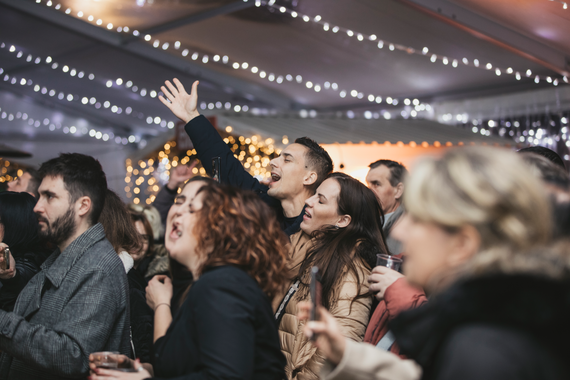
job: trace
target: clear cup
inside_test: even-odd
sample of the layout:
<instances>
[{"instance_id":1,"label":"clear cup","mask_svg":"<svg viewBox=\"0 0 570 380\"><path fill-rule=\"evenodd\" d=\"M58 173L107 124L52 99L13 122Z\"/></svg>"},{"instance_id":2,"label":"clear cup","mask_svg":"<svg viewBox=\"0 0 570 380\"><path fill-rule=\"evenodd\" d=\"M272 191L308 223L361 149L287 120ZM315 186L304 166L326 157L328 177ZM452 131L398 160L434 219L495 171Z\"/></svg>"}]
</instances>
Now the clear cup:
<instances>
[{"instance_id":1,"label":"clear cup","mask_svg":"<svg viewBox=\"0 0 570 380\"><path fill-rule=\"evenodd\" d=\"M97 368L112 369L117 369L119 364L118 358L120 354L117 352L96 352L92 354L94 358L93 362Z\"/></svg>"},{"instance_id":2,"label":"clear cup","mask_svg":"<svg viewBox=\"0 0 570 380\"><path fill-rule=\"evenodd\" d=\"M382 266L397 271L399 271L403 260L394 256L389 255L385 254L377 254L377 266Z\"/></svg>"}]
</instances>

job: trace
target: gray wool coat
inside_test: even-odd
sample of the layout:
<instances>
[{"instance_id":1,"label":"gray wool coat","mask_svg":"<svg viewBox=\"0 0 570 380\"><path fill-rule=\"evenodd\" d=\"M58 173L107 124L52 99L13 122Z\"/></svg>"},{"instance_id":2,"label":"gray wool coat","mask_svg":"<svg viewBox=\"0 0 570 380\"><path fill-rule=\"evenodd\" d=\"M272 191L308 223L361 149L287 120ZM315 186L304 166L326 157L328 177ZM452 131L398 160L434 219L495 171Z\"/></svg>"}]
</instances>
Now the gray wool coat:
<instances>
[{"instance_id":1,"label":"gray wool coat","mask_svg":"<svg viewBox=\"0 0 570 380\"><path fill-rule=\"evenodd\" d=\"M19 295L13 312L0 311L0 349L3 353L0 359L0 379L20 380L37 379L84 379L89 374L88 357L90 353L101 351L117 351L131 357L128 282L123 264L107 239L101 224L96 224L77 238L62 253L57 249L41 266L42 270L31 280Z\"/></svg>"}]
</instances>

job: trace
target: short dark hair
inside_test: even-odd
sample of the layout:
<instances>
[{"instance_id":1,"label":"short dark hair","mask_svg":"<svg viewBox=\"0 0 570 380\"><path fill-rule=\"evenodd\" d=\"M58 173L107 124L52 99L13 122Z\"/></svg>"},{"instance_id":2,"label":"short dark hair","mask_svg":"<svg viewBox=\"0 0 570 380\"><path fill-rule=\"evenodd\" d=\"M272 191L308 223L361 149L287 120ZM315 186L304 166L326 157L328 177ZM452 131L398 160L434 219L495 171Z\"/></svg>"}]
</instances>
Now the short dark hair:
<instances>
[{"instance_id":1,"label":"short dark hair","mask_svg":"<svg viewBox=\"0 0 570 380\"><path fill-rule=\"evenodd\" d=\"M24 170L24 173L28 173L31 177L28 184L26 191L33 194L36 199L40 198L39 197L38 189L40 185L41 181L41 178L37 170L29 168Z\"/></svg>"},{"instance_id":2,"label":"short dark hair","mask_svg":"<svg viewBox=\"0 0 570 380\"><path fill-rule=\"evenodd\" d=\"M77 153L63 153L58 157L47 161L42 164L39 170L39 174L42 179L48 176L53 177L62 177L65 188L70 194L72 203L83 196L87 196L91 199L92 205L89 219L92 225L96 224L98 220L104 205L107 187L107 183L105 174L99 161L92 157Z\"/></svg>"},{"instance_id":3,"label":"short dark hair","mask_svg":"<svg viewBox=\"0 0 570 380\"><path fill-rule=\"evenodd\" d=\"M521 156L525 162L530 166L531 171L535 172L543 181L564 190L568 190L570 187L570 177L566 170L549 160L545 156L527 151L521 154Z\"/></svg>"},{"instance_id":4,"label":"short dark hair","mask_svg":"<svg viewBox=\"0 0 570 380\"><path fill-rule=\"evenodd\" d=\"M554 151L550 149L540 146L532 146L534 147L529 147L518 150L518 153L532 153L537 154L546 158L553 163L565 169L566 169L564 162L560 156Z\"/></svg>"},{"instance_id":5,"label":"short dark hair","mask_svg":"<svg viewBox=\"0 0 570 380\"><path fill-rule=\"evenodd\" d=\"M308 148L305 157L307 163L307 167L316 171L317 175L317 179L311 187L314 190L325 180L328 175L332 173L334 164L328 152L315 141L307 137L300 137L295 140L295 143L302 145Z\"/></svg>"},{"instance_id":6,"label":"short dark hair","mask_svg":"<svg viewBox=\"0 0 570 380\"><path fill-rule=\"evenodd\" d=\"M387 167L390 171L390 177L389 181L392 187L396 186L400 183L404 181L404 179L408 174L406 167L402 164L398 162L392 160L384 159L380 159L370 164L369 167L370 169L374 169L382 165Z\"/></svg>"},{"instance_id":7,"label":"short dark hair","mask_svg":"<svg viewBox=\"0 0 570 380\"><path fill-rule=\"evenodd\" d=\"M39 238L38 234L39 230L37 217L33 210L36 202L33 196L25 192L13 192L7 191L0 193L0 222L3 226L4 232L3 242L8 245L14 257L16 257L31 252L36 253L35 249L39 242Z\"/></svg>"}]
</instances>

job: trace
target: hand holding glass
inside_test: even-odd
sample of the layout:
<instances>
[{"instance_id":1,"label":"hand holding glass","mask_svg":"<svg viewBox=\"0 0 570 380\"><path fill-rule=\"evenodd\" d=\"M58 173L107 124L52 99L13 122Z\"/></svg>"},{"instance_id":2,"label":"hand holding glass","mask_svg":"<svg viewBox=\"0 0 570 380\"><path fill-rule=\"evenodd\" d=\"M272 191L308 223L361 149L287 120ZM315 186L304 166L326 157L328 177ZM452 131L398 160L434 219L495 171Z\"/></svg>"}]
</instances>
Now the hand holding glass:
<instances>
[{"instance_id":1,"label":"hand holding glass","mask_svg":"<svg viewBox=\"0 0 570 380\"><path fill-rule=\"evenodd\" d=\"M119 352L96 352L91 354L94 356L92 361L95 365L98 368L113 369L117 369L119 365Z\"/></svg>"},{"instance_id":2,"label":"hand holding glass","mask_svg":"<svg viewBox=\"0 0 570 380\"><path fill-rule=\"evenodd\" d=\"M381 266L386 267L395 271L399 271L402 263L402 259L398 258L397 257L385 254L377 254L377 266Z\"/></svg>"}]
</instances>

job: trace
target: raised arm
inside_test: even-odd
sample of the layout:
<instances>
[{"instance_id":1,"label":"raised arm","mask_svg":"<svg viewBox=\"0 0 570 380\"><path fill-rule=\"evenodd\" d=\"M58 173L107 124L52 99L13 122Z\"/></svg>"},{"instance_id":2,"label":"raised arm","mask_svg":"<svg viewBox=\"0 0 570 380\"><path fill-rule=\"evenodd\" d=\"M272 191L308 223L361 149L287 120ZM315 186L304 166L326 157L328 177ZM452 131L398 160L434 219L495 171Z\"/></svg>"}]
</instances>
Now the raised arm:
<instances>
[{"instance_id":1,"label":"raised arm","mask_svg":"<svg viewBox=\"0 0 570 380\"><path fill-rule=\"evenodd\" d=\"M160 97L160 101L170 109L174 115L186 123L185 129L193 143L202 165L208 174L212 174L212 158L221 157L221 177L223 182L240 188L249 189L262 193L266 192L267 186L261 184L246 171L238 159L234 155L218 133L207 119L199 114L197 107L198 96L197 91L198 81L193 82L191 94L187 93L181 82L175 78L172 83L168 80L161 88L166 97Z\"/></svg>"}]
</instances>

